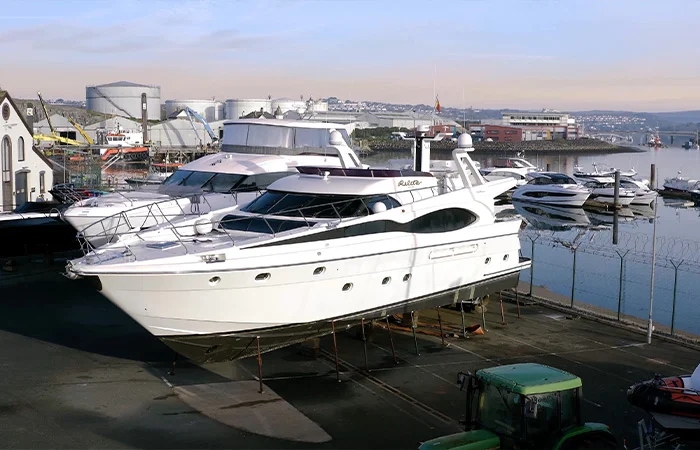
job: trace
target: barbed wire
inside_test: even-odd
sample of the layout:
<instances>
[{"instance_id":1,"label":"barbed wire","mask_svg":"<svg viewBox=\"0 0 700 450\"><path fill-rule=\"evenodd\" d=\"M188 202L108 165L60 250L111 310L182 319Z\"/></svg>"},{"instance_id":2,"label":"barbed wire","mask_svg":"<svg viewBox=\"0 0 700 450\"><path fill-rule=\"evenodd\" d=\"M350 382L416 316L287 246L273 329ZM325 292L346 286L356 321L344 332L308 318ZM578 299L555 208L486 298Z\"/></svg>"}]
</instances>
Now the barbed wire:
<instances>
[{"instance_id":1,"label":"barbed wire","mask_svg":"<svg viewBox=\"0 0 700 450\"><path fill-rule=\"evenodd\" d=\"M593 229L575 229L564 231L558 231L531 229L526 229L521 230L520 234L522 246L529 245L534 241L535 244L564 248L574 251L597 255L612 258L623 258L627 261L632 261L645 264L651 264L653 247L652 237L646 234L619 230L617 244L612 243L612 232L603 232ZM681 266L677 269L700 274L700 241L670 237L656 237L656 266L672 268Z\"/></svg>"}]
</instances>

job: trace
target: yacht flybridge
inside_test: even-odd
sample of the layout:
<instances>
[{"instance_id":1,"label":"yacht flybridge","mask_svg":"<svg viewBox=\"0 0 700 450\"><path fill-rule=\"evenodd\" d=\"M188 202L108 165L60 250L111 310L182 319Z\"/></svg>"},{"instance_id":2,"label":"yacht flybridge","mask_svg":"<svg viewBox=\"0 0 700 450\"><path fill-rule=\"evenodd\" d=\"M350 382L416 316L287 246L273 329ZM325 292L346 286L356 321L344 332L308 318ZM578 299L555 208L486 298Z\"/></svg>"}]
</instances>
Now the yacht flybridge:
<instances>
[{"instance_id":1,"label":"yacht flybridge","mask_svg":"<svg viewBox=\"0 0 700 450\"><path fill-rule=\"evenodd\" d=\"M494 198L514 185L514 179L486 182L470 159L471 137L463 133L452 155L463 187L455 189L446 186L437 175L421 170L430 166L427 145L422 145L414 170L351 168L297 167L298 173L275 181L256 199L214 221L188 224L186 233L172 232L169 239L144 237L127 245L118 242L104 246L68 263L67 276L92 278L102 293L141 325L178 352L199 363L237 359L282 347L369 320L465 300L516 286L520 271L530 266L529 260L519 257L521 218L496 220ZM332 132L330 140L340 139L340 132Z\"/></svg>"},{"instance_id":2,"label":"yacht flybridge","mask_svg":"<svg viewBox=\"0 0 700 450\"><path fill-rule=\"evenodd\" d=\"M356 154L347 144L346 134L340 134L332 147L322 140L342 125L327 123L312 123L303 121L242 119L225 123L224 151L216 154L204 156L181 167L160 185L146 186L138 190L120 191L78 202L64 212L64 217L92 247L99 246L112 241L116 235L131 230L136 231L182 218L195 216L240 203L247 203L258 195L273 181L294 172L297 165L312 165L334 167L362 167Z\"/></svg>"}]
</instances>

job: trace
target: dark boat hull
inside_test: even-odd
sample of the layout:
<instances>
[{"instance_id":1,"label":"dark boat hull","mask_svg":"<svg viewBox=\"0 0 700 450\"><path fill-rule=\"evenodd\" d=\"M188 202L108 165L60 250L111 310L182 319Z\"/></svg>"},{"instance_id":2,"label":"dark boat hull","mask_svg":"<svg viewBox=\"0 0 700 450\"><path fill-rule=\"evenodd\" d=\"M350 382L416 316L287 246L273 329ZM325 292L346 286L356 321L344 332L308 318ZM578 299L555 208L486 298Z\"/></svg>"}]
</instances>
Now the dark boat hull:
<instances>
[{"instance_id":1,"label":"dark boat hull","mask_svg":"<svg viewBox=\"0 0 700 450\"><path fill-rule=\"evenodd\" d=\"M165 336L159 337L163 342L178 353L199 364L236 360L253 356L262 353L299 343L309 339L330 334L334 331L338 332L360 324L363 318L366 323L373 319L379 319L392 315L452 304L458 301L463 301L517 287L520 272L518 271L426 297L414 299L372 310L355 313L351 315L310 323L297 324L280 327L252 330L239 333L224 333L218 334ZM528 261L522 257L523 262Z\"/></svg>"},{"instance_id":2,"label":"dark boat hull","mask_svg":"<svg viewBox=\"0 0 700 450\"><path fill-rule=\"evenodd\" d=\"M0 257L11 257L48 252L52 252L76 250L80 248L75 231L70 225L61 218L59 212L68 206L59 203L41 202L30 202L17 209L10 220L0 220Z\"/></svg>"},{"instance_id":3,"label":"dark boat hull","mask_svg":"<svg viewBox=\"0 0 700 450\"><path fill-rule=\"evenodd\" d=\"M636 384L629 388L627 394L628 402L649 412L659 424L668 429L696 430L700 434L700 392L684 388L684 380L680 377L670 377L664 378L658 377L654 379Z\"/></svg>"}]
</instances>

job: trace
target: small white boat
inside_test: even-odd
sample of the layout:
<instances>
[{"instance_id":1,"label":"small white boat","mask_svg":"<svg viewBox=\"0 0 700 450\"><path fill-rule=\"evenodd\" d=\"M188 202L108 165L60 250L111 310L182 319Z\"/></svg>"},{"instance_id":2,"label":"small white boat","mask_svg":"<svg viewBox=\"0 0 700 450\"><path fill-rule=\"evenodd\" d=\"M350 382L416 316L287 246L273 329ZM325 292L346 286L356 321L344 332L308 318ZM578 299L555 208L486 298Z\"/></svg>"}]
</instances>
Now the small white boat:
<instances>
[{"instance_id":1,"label":"small white boat","mask_svg":"<svg viewBox=\"0 0 700 450\"><path fill-rule=\"evenodd\" d=\"M594 172L584 172L582 167L578 165L574 167L574 171L573 176L576 178L580 178L585 179L589 178L610 177L615 177L615 171L620 169L612 168L605 170L599 170L597 164L593 162ZM629 171L620 171L620 177L633 177L637 175L637 171L632 167Z\"/></svg>"},{"instance_id":2,"label":"small white boat","mask_svg":"<svg viewBox=\"0 0 700 450\"><path fill-rule=\"evenodd\" d=\"M700 180L694 179L689 179L681 176L681 171L678 171L678 177L669 178L665 179L663 186L665 190L671 191L675 192L686 193L696 192L700 190Z\"/></svg>"},{"instance_id":3,"label":"small white boat","mask_svg":"<svg viewBox=\"0 0 700 450\"><path fill-rule=\"evenodd\" d=\"M591 194L589 198L589 201L610 205L614 204L615 198L615 178L601 177L589 179L589 180L581 184L585 187L591 189ZM618 191L618 204L621 206L628 206L636 199L636 192L632 190L620 187Z\"/></svg>"},{"instance_id":4,"label":"small white boat","mask_svg":"<svg viewBox=\"0 0 700 450\"><path fill-rule=\"evenodd\" d=\"M657 192L649 188L648 184L641 181L630 178L620 178L620 187L630 190L635 191L635 197L631 203L631 205L649 206L659 197Z\"/></svg>"},{"instance_id":5,"label":"small white boat","mask_svg":"<svg viewBox=\"0 0 700 450\"><path fill-rule=\"evenodd\" d=\"M591 194L591 190L580 185L574 179L563 173L551 172L530 172L528 175L529 181L515 189L512 196L512 200L518 200L553 205L573 207L582 207Z\"/></svg>"},{"instance_id":6,"label":"small white boat","mask_svg":"<svg viewBox=\"0 0 700 450\"><path fill-rule=\"evenodd\" d=\"M481 169L480 172L487 181L494 181L509 177L516 179L516 187L525 184L529 181L527 174L533 172L528 168L495 168L491 169Z\"/></svg>"}]
</instances>

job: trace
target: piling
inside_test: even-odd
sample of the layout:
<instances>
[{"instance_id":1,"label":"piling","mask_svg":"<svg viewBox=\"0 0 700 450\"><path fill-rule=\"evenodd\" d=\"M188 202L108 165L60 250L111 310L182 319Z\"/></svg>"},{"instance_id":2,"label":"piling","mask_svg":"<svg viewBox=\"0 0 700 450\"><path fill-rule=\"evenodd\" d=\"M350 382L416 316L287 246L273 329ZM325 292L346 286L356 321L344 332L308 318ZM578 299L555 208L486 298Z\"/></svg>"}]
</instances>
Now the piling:
<instances>
[{"instance_id":1,"label":"piling","mask_svg":"<svg viewBox=\"0 0 700 450\"><path fill-rule=\"evenodd\" d=\"M652 163L650 167L650 188L652 189L657 188L656 181L656 167L654 163Z\"/></svg>"},{"instance_id":2,"label":"piling","mask_svg":"<svg viewBox=\"0 0 700 450\"><path fill-rule=\"evenodd\" d=\"M619 221L618 214L618 210L620 207L619 197L620 181L620 170L616 168L614 178L614 206L613 229L613 245L618 245L618 227Z\"/></svg>"}]
</instances>

